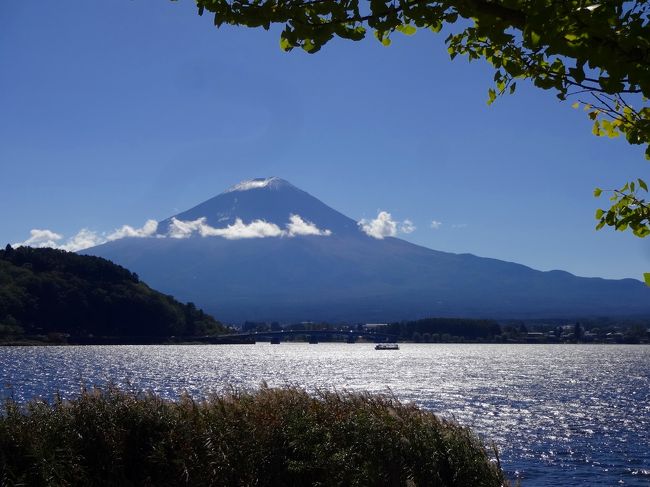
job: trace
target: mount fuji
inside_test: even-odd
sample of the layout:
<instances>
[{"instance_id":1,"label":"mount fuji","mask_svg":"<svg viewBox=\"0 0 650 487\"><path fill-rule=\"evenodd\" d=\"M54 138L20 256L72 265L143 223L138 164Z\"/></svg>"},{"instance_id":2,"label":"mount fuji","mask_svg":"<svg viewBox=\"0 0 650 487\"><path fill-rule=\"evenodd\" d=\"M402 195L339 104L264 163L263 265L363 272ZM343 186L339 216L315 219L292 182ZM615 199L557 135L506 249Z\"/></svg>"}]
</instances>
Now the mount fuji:
<instances>
[{"instance_id":1,"label":"mount fuji","mask_svg":"<svg viewBox=\"0 0 650 487\"><path fill-rule=\"evenodd\" d=\"M413 244L395 237L375 238L363 231L356 222L282 179L276 177L245 181L190 209L159 222L156 235L145 238L122 238L82 252L104 257L137 273L150 285L183 301L192 301L221 320L231 322L250 320L281 321L388 321L435 316L510 318L572 318L577 317L650 315L650 288L633 279L614 280L578 277L563 271L542 272L518 264L466 254L441 252Z\"/></svg>"}]
</instances>

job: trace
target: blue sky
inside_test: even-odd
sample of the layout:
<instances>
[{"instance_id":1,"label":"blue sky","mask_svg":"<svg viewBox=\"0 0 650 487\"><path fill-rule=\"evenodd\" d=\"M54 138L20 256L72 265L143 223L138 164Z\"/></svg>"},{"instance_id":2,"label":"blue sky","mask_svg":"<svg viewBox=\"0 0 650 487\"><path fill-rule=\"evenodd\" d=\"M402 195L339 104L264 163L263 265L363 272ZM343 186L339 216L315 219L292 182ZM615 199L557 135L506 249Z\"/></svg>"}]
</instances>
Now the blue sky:
<instances>
[{"instance_id":1,"label":"blue sky","mask_svg":"<svg viewBox=\"0 0 650 487\"><path fill-rule=\"evenodd\" d=\"M32 3L8 0L0 3L0 207L2 244L24 241L34 227L72 236L83 228L105 233L124 225L140 226L148 219L160 220L204 201L243 179L278 175L356 220L375 218L379 210L389 211L395 220L411 219L417 230L401 237L430 248L515 261L542 270L561 269L585 276L641 278L650 268L650 241L609 230L595 231L594 211L602 202L592 197L593 187L613 188L635 177L649 177L641 148L628 146L624 141L594 138L587 117L549 94L521 83L517 93L486 106L492 73L484 62L449 61L442 35L419 32L413 37L396 36L388 49L371 38L358 43L334 41L317 54L280 51L278 31L214 28L210 16L199 17L192 2L136 1Z\"/></svg>"}]
</instances>

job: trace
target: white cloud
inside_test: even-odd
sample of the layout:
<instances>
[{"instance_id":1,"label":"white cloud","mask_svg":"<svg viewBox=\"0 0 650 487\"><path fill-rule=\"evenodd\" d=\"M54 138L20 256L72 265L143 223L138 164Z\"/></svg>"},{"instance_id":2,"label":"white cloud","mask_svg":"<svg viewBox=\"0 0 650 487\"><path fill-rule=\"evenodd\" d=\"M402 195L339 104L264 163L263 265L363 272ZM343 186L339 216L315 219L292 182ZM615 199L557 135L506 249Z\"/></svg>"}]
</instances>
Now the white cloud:
<instances>
[{"instance_id":1,"label":"white cloud","mask_svg":"<svg viewBox=\"0 0 650 487\"><path fill-rule=\"evenodd\" d=\"M124 225L110 234L106 237L108 241L116 240L127 237L131 237L140 238L154 236L157 230L158 224L155 220L149 220L146 221L142 228L134 228L128 225Z\"/></svg>"},{"instance_id":2,"label":"white cloud","mask_svg":"<svg viewBox=\"0 0 650 487\"><path fill-rule=\"evenodd\" d=\"M412 221L408 219L406 219L401 222L393 219L391 213L384 211L379 211L377 217L371 220L365 219L360 220L358 224L362 231L373 238L380 239L387 237L392 237L396 236L398 232L406 234L410 234L416 230L416 227Z\"/></svg>"},{"instance_id":3,"label":"white cloud","mask_svg":"<svg viewBox=\"0 0 650 487\"><path fill-rule=\"evenodd\" d=\"M96 233L88 229L83 229L63 243L63 235L57 233L49 230L37 229L33 229L29 232L31 236L27 240L13 244L15 246L27 246L37 248L49 247L73 252L104 243L106 239L97 235Z\"/></svg>"},{"instance_id":4,"label":"white cloud","mask_svg":"<svg viewBox=\"0 0 650 487\"><path fill-rule=\"evenodd\" d=\"M127 237L149 237L155 235L157 228L157 222L154 220L147 220L142 228L134 228L126 224L120 228L115 230L107 235L103 233L101 234L86 228L82 229L75 235L63 242L64 236L50 230L33 229L30 232L31 237L23 242L15 243L14 246L26 246L38 248L49 247L73 252L102 244L111 241Z\"/></svg>"},{"instance_id":5,"label":"white cloud","mask_svg":"<svg viewBox=\"0 0 650 487\"><path fill-rule=\"evenodd\" d=\"M415 231L417 229L416 228L412 221L408 219L405 219L401 224L398 230L402 233L409 234Z\"/></svg>"},{"instance_id":6,"label":"white cloud","mask_svg":"<svg viewBox=\"0 0 650 487\"><path fill-rule=\"evenodd\" d=\"M328 229L324 230L320 230L314 223L304 220L298 215L292 214L290 217L290 222L286 226L288 230L288 235L291 236L307 235L330 236L332 232Z\"/></svg>"},{"instance_id":7,"label":"white cloud","mask_svg":"<svg viewBox=\"0 0 650 487\"><path fill-rule=\"evenodd\" d=\"M433 220L430 225L434 230L439 230L443 223L439 221Z\"/></svg>"},{"instance_id":8,"label":"white cloud","mask_svg":"<svg viewBox=\"0 0 650 487\"><path fill-rule=\"evenodd\" d=\"M233 224L229 225L225 228L215 228L203 223L200 225L199 232L202 237L217 236L232 240L237 239L275 237L282 236L284 232L276 225L262 220L255 220L248 224L244 224L242 220L237 218ZM206 220L204 218L199 220Z\"/></svg>"},{"instance_id":9,"label":"white cloud","mask_svg":"<svg viewBox=\"0 0 650 487\"><path fill-rule=\"evenodd\" d=\"M393 220L391 214L385 211L379 211L377 218L371 220L363 219L357 223L365 233L370 236L377 239L382 239L386 237L391 237L396 235L398 222Z\"/></svg>"},{"instance_id":10,"label":"white cloud","mask_svg":"<svg viewBox=\"0 0 650 487\"><path fill-rule=\"evenodd\" d=\"M63 237L63 236L47 229L32 229L30 232L30 237L26 240L24 242L14 243L13 246L26 246L38 248L45 247L57 247L59 242Z\"/></svg>"},{"instance_id":11,"label":"white cloud","mask_svg":"<svg viewBox=\"0 0 650 487\"><path fill-rule=\"evenodd\" d=\"M206 226L206 218L202 217L192 221L185 221L179 220L173 217L168 230L167 236L171 238L188 238L195 232L200 231L201 226Z\"/></svg>"},{"instance_id":12,"label":"white cloud","mask_svg":"<svg viewBox=\"0 0 650 487\"><path fill-rule=\"evenodd\" d=\"M64 244L57 248L71 252L74 252L96 246L106 242L106 238L97 234L97 233L88 229L81 229L76 235L71 238Z\"/></svg>"},{"instance_id":13,"label":"white cloud","mask_svg":"<svg viewBox=\"0 0 650 487\"><path fill-rule=\"evenodd\" d=\"M206 223L207 219L203 217L192 221L184 221L173 218L167 235L172 238L187 238L196 233L203 237L221 237L232 240L237 239L256 238L279 237L286 236L291 237L303 235L310 235L327 236L331 235L331 230L320 230L314 223L303 220L299 215L290 215L290 222L286 224L287 230L283 230L276 224L259 219L246 224L238 217L233 224L223 228L215 228Z\"/></svg>"},{"instance_id":14,"label":"white cloud","mask_svg":"<svg viewBox=\"0 0 650 487\"><path fill-rule=\"evenodd\" d=\"M203 217L190 221L182 221L173 217L166 235L157 234L158 224L155 220L147 220L143 226L139 228L125 225L108 233L100 233L84 228L72 237L63 242L64 236L46 229L34 229L30 231L30 237L23 242L12 244L15 246L50 247L74 252L123 238L142 238L149 237L182 239L197 234L203 237L220 237L233 240L237 239L279 237L285 236L289 237L309 235L328 236L333 232L329 230L321 230L314 223L304 220L298 215L290 215L290 221L286 225L286 230L281 229L278 225L258 219L246 224L238 217L234 223L223 228L216 228L207 224L207 218Z\"/></svg>"}]
</instances>

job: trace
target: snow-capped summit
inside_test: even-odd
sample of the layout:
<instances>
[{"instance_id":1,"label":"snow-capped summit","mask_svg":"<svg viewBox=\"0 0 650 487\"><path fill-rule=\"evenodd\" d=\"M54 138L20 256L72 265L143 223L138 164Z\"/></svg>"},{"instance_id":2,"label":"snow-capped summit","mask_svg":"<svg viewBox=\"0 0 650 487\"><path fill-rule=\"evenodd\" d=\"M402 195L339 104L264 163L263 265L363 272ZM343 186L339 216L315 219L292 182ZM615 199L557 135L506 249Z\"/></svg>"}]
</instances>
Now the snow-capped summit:
<instances>
[{"instance_id":1,"label":"snow-capped summit","mask_svg":"<svg viewBox=\"0 0 650 487\"><path fill-rule=\"evenodd\" d=\"M277 234L288 226L295 225L296 217L312 226L309 235L353 235L360 238L365 236L358 228L356 222L326 205L306 192L301 190L282 178L276 177L249 179L232 186L220 194L196 206L162 221L158 224L158 234L168 235L178 229L178 222L196 226L201 224L204 228L211 227L218 230L235 225L248 225L257 221L272 225Z\"/></svg>"},{"instance_id":2,"label":"snow-capped summit","mask_svg":"<svg viewBox=\"0 0 650 487\"><path fill-rule=\"evenodd\" d=\"M227 189L225 193L241 191L247 191L253 189L267 188L270 189L280 189L284 187L290 187L294 186L287 181L281 178L273 176L268 178L257 178L243 181Z\"/></svg>"}]
</instances>

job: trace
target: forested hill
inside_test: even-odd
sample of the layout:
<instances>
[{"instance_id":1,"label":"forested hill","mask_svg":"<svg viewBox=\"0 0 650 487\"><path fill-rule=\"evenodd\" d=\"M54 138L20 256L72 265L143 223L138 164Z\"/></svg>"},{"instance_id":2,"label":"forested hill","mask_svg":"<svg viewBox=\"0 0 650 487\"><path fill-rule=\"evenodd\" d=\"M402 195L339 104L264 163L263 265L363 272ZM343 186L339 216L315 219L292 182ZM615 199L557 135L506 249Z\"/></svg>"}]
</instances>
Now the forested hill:
<instances>
[{"instance_id":1,"label":"forested hill","mask_svg":"<svg viewBox=\"0 0 650 487\"><path fill-rule=\"evenodd\" d=\"M26 247L12 248L8 246L0 252L0 337L5 336L63 333L78 337L143 337L190 336L224 332L225 328L216 320L195 307L192 303L182 304L173 298L151 289L132 272L105 259L46 248L38 249Z\"/></svg>"}]
</instances>

